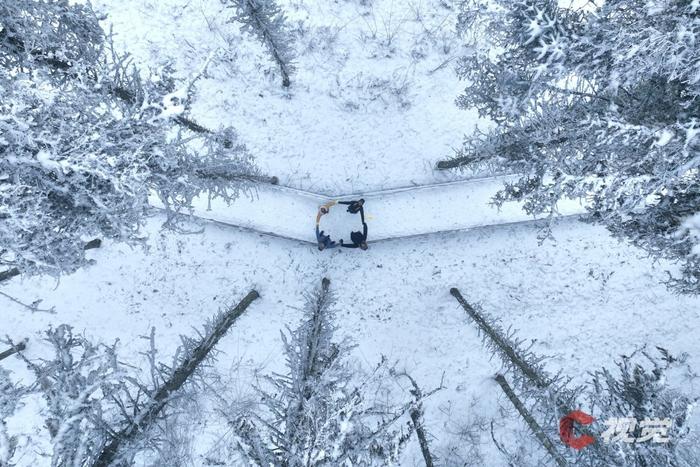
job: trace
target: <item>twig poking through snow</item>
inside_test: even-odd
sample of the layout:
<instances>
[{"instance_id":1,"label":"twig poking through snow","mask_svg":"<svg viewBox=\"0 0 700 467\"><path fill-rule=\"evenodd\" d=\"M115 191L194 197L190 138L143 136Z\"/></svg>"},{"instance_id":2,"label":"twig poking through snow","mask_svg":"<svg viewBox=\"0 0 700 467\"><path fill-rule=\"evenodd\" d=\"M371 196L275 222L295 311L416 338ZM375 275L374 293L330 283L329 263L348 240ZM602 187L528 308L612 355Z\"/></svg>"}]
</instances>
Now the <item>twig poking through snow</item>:
<instances>
[{"instance_id":1,"label":"twig poking through snow","mask_svg":"<svg viewBox=\"0 0 700 467\"><path fill-rule=\"evenodd\" d=\"M3 292L0 292L0 296L1 295L22 306L33 312L44 312L52 314L56 313L54 305L48 309L42 309L37 306L42 302L42 298L35 301L30 305L28 305L13 297Z\"/></svg>"}]
</instances>

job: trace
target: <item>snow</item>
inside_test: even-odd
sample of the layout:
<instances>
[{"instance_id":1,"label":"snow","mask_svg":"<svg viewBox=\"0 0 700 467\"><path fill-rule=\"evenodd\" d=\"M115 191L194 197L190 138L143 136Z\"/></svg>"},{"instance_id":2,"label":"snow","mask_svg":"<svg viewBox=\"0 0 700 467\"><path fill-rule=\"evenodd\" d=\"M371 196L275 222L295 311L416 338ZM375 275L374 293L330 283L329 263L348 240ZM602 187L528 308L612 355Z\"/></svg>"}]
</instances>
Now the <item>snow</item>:
<instances>
[{"instance_id":1,"label":"snow","mask_svg":"<svg viewBox=\"0 0 700 467\"><path fill-rule=\"evenodd\" d=\"M40 150L36 155L36 159L43 168L48 171L52 171L61 172L61 165L53 159L50 152L46 150Z\"/></svg>"},{"instance_id":2,"label":"snow","mask_svg":"<svg viewBox=\"0 0 700 467\"><path fill-rule=\"evenodd\" d=\"M93 2L110 14L105 26L113 23L117 45L129 50L136 63L156 68L171 65L184 81L198 74L210 53L221 48L221 59L213 61L197 84L192 104L192 117L206 127L233 126L265 172L279 177L281 184L331 195L447 181L468 176L432 170L437 159L451 156L465 134L470 133L477 123L485 130L489 122L479 122L475 111L458 110L453 101L465 85L456 78L452 63L461 51L453 30L457 12L433 1L414 5L422 20L418 21L408 5L389 1L335 3L308 1L282 2L288 17L295 26L299 55L289 92L282 89L262 46L226 21L230 14L219 2L174 0L162 1L124 0L114 6L111 0Z\"/></svg>"},{"instance_id":3,"label":"snow","mask_svg":"<svg viewBox=\"0 0 700 467\"><path fill-rule=\"evenodd\" d=\"M675 134L672 130L668 129L663 129L660 133L657 138L657 139L654 143L655 146L662 147L666 145L674 138Z\"/></svg>"},{"instance_id":4,"label":"snow","mask_svg":"<svg viewBox=\"0 0 700 467\"><path fill-rule=\"evenodd\" d=\"M492 198L506 181L514 182L514 177L488 177L478 179L363 193L347 194L333 198L300 190L276 186L260 186L252 196L239 200L230 206L219 200L210 200L203 196L194 201L194 214L199 217L260 232L308 242L315 242L315 218L319 207L329 201L338 199L349 200L364 199L370 242L389 239L470 229L487 226L532 221L533 217L526 214L519 203L506 203L498 210L491 205ZM336 240L340 238L349 241L349 223L356 230L360 229L359 216L350 216L345 212L346 206L338 205L330 209L330 214L322 218L322 229ZM571 200L560 203L559 214L563 216L581 214L585 211L578 201ZM153 205L162 206L154 195L151 201Z\"/></svg>"},{"instance_id":5,"label":"snow","mask_svg":"<svg viewBox=\"0 0 700 467\"><path fill-rule=\"evenodd\" d=\"M327 275L338 298L339 335L350 337L358 344L352 356L369 369L384 356L401 364L425 389L438 386L443 375L445 388L425 403L429 430L437 437L436 448L457 441L444 424L455 427L476 413L500 419L492 376L500 365L486 353L474 326L449 294L449 287L458 286L466 298L518 330L518 337L534 341L536 351L553 357L546 362L552 372L560 370L580 383L592 371L641 345L660 345L675 353L690 352L690 367L696 367L697 345L694 330L700 324L699 299L672 296L661 283L667 264L655 264L637 251L612 240L603 229L567 219L555 227L556 242L538 246L538 226L534 224L499 226L375 244L367 252L337 250L320 252L303 244L208 223L203 235L173 235L160 232L161 217L155 217L146 230L150 237L146 250L113 244L91 251L96 264L57 282L50 278L25 278L9 283L3 291L27 303L43 297L45 307L56 306L56 315L33 314L7 301L5 325L13 339L29 337L28 357L41 357L50 349L39 338L48 325L66 322L106 343L119 338L122 360L137 364L146 344L140 337L156 326L160 354L166 359L176 349L179 334L189 334L217 310L240 299L252 287L262 294L221 343L217 368L237 389L253 381L259 370L279 372L284 364L279 331L300 321L303 295ZM7 366L19 376L28 374L20 361L12 359ZM492 465L498 465L498 453L491 453ZM211 446L203 443L197 452L206 452ZM691 383L689 390L697 396L699 388ZM491 450L484 432L485 450Z\"/></svg>"},{"instance_id":6,"label":"snow","mask_svg":"<svg viewBox=\"0 0 700 467\"><path fill-rule=\"evenodd\" d=\"M87 252L95 264L64 277L20 277L3 284L3 292L27 304L42 298L42 308L55 307L56 314L33 313L3 296L3 336L28 340L27 358L48 358L51 350L41 335L51 325L67 323L96 341L111 343L118 339L120 360L139 367L147 344L142 338L155 325L159 355L168 363L183 334L190 335L218 310L236 303L253 287L261 294L218 346L220 353L214 366L233 401L249 396L260 374L285 370L279 331L299 323L305 294L327 276L337 297L337 333L356 342L351 357L362 371L370 371L383 357L410 373L424 390L445 386L424 403L426 424L436 455L456 464L469 448L464 429L475 430L486 466L506 465L478 420L495 420L495 437L513 439L513 430L527 430L498 407L505 404L492 377L503 368L485 349L476 328L448 291L453 287L533 345L533 352L547 356L546 369L584 384L589 373L642 346L667 348L672 354L689 353L688 367L699 369L700 298L673 295L662 283L675 265L647 258L641 251L611 238L603 228L577 222L578 203L560 206L566 217L553 226L554 240L540 241L541 225L509 203L500 212L487 204L503 178L463 179L475 174L436 173L431 167L479 123L475 112L459 111L452 102L465 84L457 82L450 62L462 52L452 29L457 12L437 2L291 0L282 4L295 25L299 56L290 91L283 91L261 47L230 24L219 2L199 0L100 0L94 3L108 13L119 45L134 54L135 63L155 68L171 65L183 82L202 73L195 86L192 117L205 126L233 125L266 174L279 176L282 186L260 186L254 195L229 206L197 200L195 212L205 231L192 235L162 231L163 215L157 212L144 228L145 248L104 241L102 248ZM366 251L339 249L320 252L311 244L317 207L328 199L365 197L371 247ZM31 395L7 425L9 434L20 436L18 466L50 466L50 443L44 425L45 403ZM190 428L198 466L218 451L230 430L205 403ZM346 236L360 222L337 205L321 222L334 239ZM29 371L19 358L2 361L16 380L32 381ZM401 465L422 465L418 444L413 441ZM698 383L689 377L683 390L700 398ZM700 220L696 214L685 223L700 239ZM36 157L48 169L57 168L49 153ZM409 398L409 388L394 383L397 397ZM164 101L167 112L181 113L182 107ZM205 70L204 64L216 49L222 50ZM690 128L685 139L689 142L698 130ZM178 101L186 97L178 87Z\"/></svg>"}]
</instances>

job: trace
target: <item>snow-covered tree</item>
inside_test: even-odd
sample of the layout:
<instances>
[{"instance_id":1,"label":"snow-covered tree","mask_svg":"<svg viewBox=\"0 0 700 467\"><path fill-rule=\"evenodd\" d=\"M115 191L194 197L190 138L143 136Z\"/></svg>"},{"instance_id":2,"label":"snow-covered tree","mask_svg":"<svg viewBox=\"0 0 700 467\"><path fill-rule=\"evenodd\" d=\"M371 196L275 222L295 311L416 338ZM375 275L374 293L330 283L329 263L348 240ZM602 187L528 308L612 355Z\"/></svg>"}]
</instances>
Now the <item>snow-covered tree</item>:
<instances>
[{"instance_id":1,"label":"snow-covered tree","mask_svg":"<svg viewBox=\"0 0 700 467\"><path fill-rule=\"evenodd\" d=\"M129 241L139 236L139 228L146 214L149 194L156 193L173 213L188 208L193 197L204 192L232 200L256 173L250 156L229 127L209 133L184 117L194 82L177 84L166 70L146 77L129 64L128 57L115 53L89 4L64 0L0 2L0 219L0 262L17 266L25 272L61 272L74 270L84 262L83 241L96 237Z\"/></svg>"},{"instance_id":2,"label":"snow-covered tree","mask_svg":"<svg viewBox=\"0 0 700 467\"><path fill-rule=\"evenodd\" d=\"M280 70L283 87L287 88L291 85L290 77L294 70L294 63L295 54L292 44L292 38L288 31L287 20L282 10L277 4L275 0L223 0L226 4L235 9L236 13L230 21L241 24L241 30L254 36L263 44Z\"/></svg>"},{"instance_id":3,"label":"snow-covered tree","mask_svg":"<svg viewBox=\"0 0 700 467\"><path fill-rule=\"evenodd\" d=\"M266 415L252 413L235 421L239 450L249 462L263 466L372 465L395 459L408 436L391 429L390 425L413 405L401 408L395 412L387 412L367 401L360 388L352 384L352 373L343 355L348 351L347 344L334 342L333 301L328 279L324 279L322 287L308 296L304 322L296 329L282 336L287 361L288 373L284 375L274 375L266 378L270 389L260 389L263 406L270 413Z\"/></svg>"},{"instance_id":4,"label":"snow-covered tree","mask_svg":"<svg viewBox=\"0 0 700 467\"><path fill-rule=\"evenodd\" d=\"M21 396L24 394L24 389L14 383L11 379L8 371L0 366L0 465L5 466L11 466L11 460L15 452L16 446L16 439L8 433L6 426L6 419L13 415L19 405Z\"/></svg>"},{"instance_id":5,"label":"snow-covered tree","mask_svg":"<svg viewBox=\"0 0 700 467\"><path fill-rule=\"evenodd\" d=\"M149 456L187 461L185 451L163 456L164 444L172 440L162 433L174 430L172 417L177 418L177 410L167 410L179 400L194 394L195 373L206 359L211 359L215 346L247 308L259 295L253 290L234 307L219 313L204 326L204 332L193 338L182 336L182 345L178 348L171 365L162 364L158 359L154 328L146 338L150 347L144 354L146 363L141 371L118 360L117 343L109 346L94 343L84 336L75 333L72 327L64 324L48 330L45 339L54 353L53 358L32 360L19 353L35 375L36 383L30 388L43 396L46 406L43 410L48 437L53 450L51 457L52 466L76 466L109 467L115 465L132 465L137 456ZM2 379L0 383L0 456L12 460L15 441L5 430L4 420L12 414L22 392L8 380ZM7 374L0 367L0 378Z\"/></svg>"},{"instance_id":6,"label":"snow-covered tree","mask_svg":"<svg viewBox=\"0 0 700 467\"><path fill-rule=\"evenodd\" d=\"M700 3L694 0L613 0L564 3L556 0L463 0L458 24L472 51L460 61L457 74L469 84L457 101L459 107L479 109L480 114L498 123L494 130L469 136L454 159L438 164L443 168L484 165L522 175L517 182L507 185L495 199L497 205L507 200L521 200L529 213L554 212L557 202L564 197L586 198L591 220L605 224L615 235L626 238L650 253L681 261L683 271L670 282L681 292L700 293L700 256L692 252L697 240L687 223L700 207L700 47L696 46L700 31ZM571 9L570 4L585 5Z\"/></svg>"},{"instance_id":7,"label":"snow-covered tree","mask_svg":"<svg viewBox=\"0 0 700 467\"><path fill-rule=\"evenodd\" d=\"M46 402L45 423L53 448L51 466L72 466L91 465L109 434L110 428L121 415L114 402L126 388L126 383L121 381L125 374L117 360L116 346L104 346L94 344L84 337L74 334L71 326L61 325L46 332L46 341L54 352L53 358L40 361L25 360L36 376L35 390L42 394Z\"/></svg>"},{"instance_id":8,"label":"snow-covered tree","mask_svg":"<svg viewBox=\"0 0 700 467\"><path fill-rule=\"evenodd\" d=\"M697 436L689 425L689 419L696 402L680 390L694 372L684 365L687 356L675 357L663 348L658 348L662 359L653 358L642 349L627 357L623 356L615 372L605 368L593 373L590 384L572 388L569 380L561 374L551 375L546 371L543 358L524 346L514 330L505 328L481 309L468 303L457 289L453 288L451 292L483 333L487 348L503 362L505 372L514 383L513 389L500 374L496 379L511 400L527 400L528 412L518 409L530 426L537 425L541 435L552 440L558 437L556 430L562 417L571 412L585 401L589 406L588 410L597 420L594 426L598 435L605 431L603 424L606 420L630 417L640 422L644 420L670 419L672 426L668 433L670 441L666 443L642 443L625 445L617 442L607 443L602 439L581 451L568 450L561 453L572 465L591 466L609 465L624 466L668 466L689 467L698 464L699 458L696 452ZM630 436L639 437L644 431L642 426L636 424ZM498 449L510 457L516 457L497 443Z\"/></svg>"},{"instance_id":9,"label":"snow-covered tree","mask_svg":"<svg viewBox=\"0 0 700 467\"><path fill-rule=\"evenodd\" d=\"M634 420L629 427L629 436L645 441L633 443L612 442L606 443L596 451L597 457L592 457L596 465L663 466L697 466L700 458L697 452L697 435L688 422L696 402L677 388L683 387L671 378L673 373L683 369L684 356L677 358L669 354L665 349L659 348L662 358L658 360L641 350L617 362L617 372L604 368L594 373L588 396L592 407L591 412L603 422L613 419ZM658 435L667 442L661 442L647 436L657 428L662 428ZM645 428L644 423L655 423L656 428L650 425ZM609 425L607 429L615 429L614 425Z\"/></svg>"}]
</instances>

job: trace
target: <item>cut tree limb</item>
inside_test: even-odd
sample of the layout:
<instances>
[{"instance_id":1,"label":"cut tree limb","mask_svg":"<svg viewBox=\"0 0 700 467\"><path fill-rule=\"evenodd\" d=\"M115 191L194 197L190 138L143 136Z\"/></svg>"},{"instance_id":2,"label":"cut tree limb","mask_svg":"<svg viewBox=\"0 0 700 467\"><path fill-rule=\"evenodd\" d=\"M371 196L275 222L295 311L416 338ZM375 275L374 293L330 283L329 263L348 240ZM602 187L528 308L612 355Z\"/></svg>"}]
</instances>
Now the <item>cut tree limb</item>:
<instances>
[{"instance_id":1,"label":"cut tree limb","mask_svg":"<svg viewBox=\"0 0 700 467\"><path fill-rule=\"evenodd\" d=\"M25 340L14 345L9 349L0 353L0 360L2 360L15 354L26 349L26 338Z\"/></svg>"},{"instance_id":2,"label":"cut tree limb","mask_svg":"<svg viewBox=\"0 0 700 467\"><path fill-rule=\"evenodd\" d=\"M235 322L259 295L257 291L251 290L239 304L222 315L214 325L212 329L192 351L190 356L183 361L172 373L170 377L157 390L152 396L151 400L138 412L130 424L112 437L111 441L103 449L101 453L94 463L92 467L108 467L118 459L121 447L127 444L151 425L165 406L173 393L181 389L188 379Z\"/></svg>"},{"instance_id":3,"label":"cut tree limb","mask_svg":"<svg viewBox=\"0 0 700 467\"><path fill-rule=\"evenodd\" d=\"M497 374L495 379L509 399L535 435L542 445L552 457L557 464L561 467L566 467L568 464L555 447L552 442L516 395L506 380L503 375Z\"/></svg>"},{"instance_id":4,"label":"cut tree limb","mask_svg":"<svg viewBox=\"0 0 700 467\"><path fill-rule=\"evenodd\" d=\"M409 410L409 414L416 432L423 457L425 461L426 467L434 467L434 459L431 453L426 431L423 422L423 410L422 403L423 395L421 390L414 379L410 375L406 374L405 375L410 381L413 387L412 393L416 401L416 405Z\"/></svg>"},{"instance_id":5,"label":"cut tree limb","mask_svg":"<svg viewBox=\"0 0 700 467\"><path fill-rule=\"evenodd\" d=\"M468 164L473 159L466 157L456 157L458 158L449 159L438 161L436 165L436 169L441 170L447 170L457 168Z\"/></svg>"},{"instance_id":6,"label":"cut tree limb","mask_svg":"<svg viewBox=\"0 0 700 467\"><path fill-rule=\"evenodd\" d=\"M517 354L513 348L497 331L466 301L457 288L453 288L449 291L457 300L470 317L474 320L481 330L493 341L496 346L504 352L515 366L522 371L523 374L535 384L538 388L543 389L548 387L549 383L546 378L528 364Z\"/></svg>"},{"instance_id":7,"label":"cut tree limb","mask_svg":"<svg viewBox=\"0 0 700 467\"><path fill-rule=\"evenodd\" d=\"M100 248L101 246L102 241L100 238L96 238L92 240L91 240L84 245L83 249L86 250Z\"/></svg>"},{"instance_id":8,"label":"cut tree limb","mask_svg":"<svg viewBox=\"0 0 700 467\"><path fill-rule=\"evenodd\" d=\"M1 272L0 273L0 283L10 279L20 274L20 272L18 268L11 268L11 269Z\"/></svg>"}]
</instances>

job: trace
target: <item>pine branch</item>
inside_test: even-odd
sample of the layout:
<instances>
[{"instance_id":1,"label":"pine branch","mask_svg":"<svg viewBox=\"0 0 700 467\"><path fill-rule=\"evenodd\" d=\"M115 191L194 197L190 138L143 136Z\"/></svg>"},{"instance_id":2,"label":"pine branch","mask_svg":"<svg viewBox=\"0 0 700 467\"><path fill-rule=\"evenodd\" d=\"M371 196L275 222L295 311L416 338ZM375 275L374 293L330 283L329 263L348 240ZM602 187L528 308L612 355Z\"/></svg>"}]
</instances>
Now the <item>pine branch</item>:
<instances>
[{"instance_id":1,"label":"pine branch","mask_svg":"<svg viewBox=\"0 0 700 467\"><path fill-rule=\"evenodd\" d=\"M293 54L290 44L292 39L287 36L285 23L286 19L279 6L272 0L232 0L238 10L235 19L243 23L243 29L252 33L263 43L280 69L283 87L287 88L291 85L290 76L293 71Z\"/></svg>"},{"instance_id":2,"label":"pine branch","mask_svg":"<svg viewBox=\"0 0 700 467\"><path fill-rule=\"evenodd\" d=\"M25 340L13 345L10 349L0 352L0 360L2 360L15 354L26 349L26 344L27 340L25 338Z\"/></svg>"}]
</instances>

